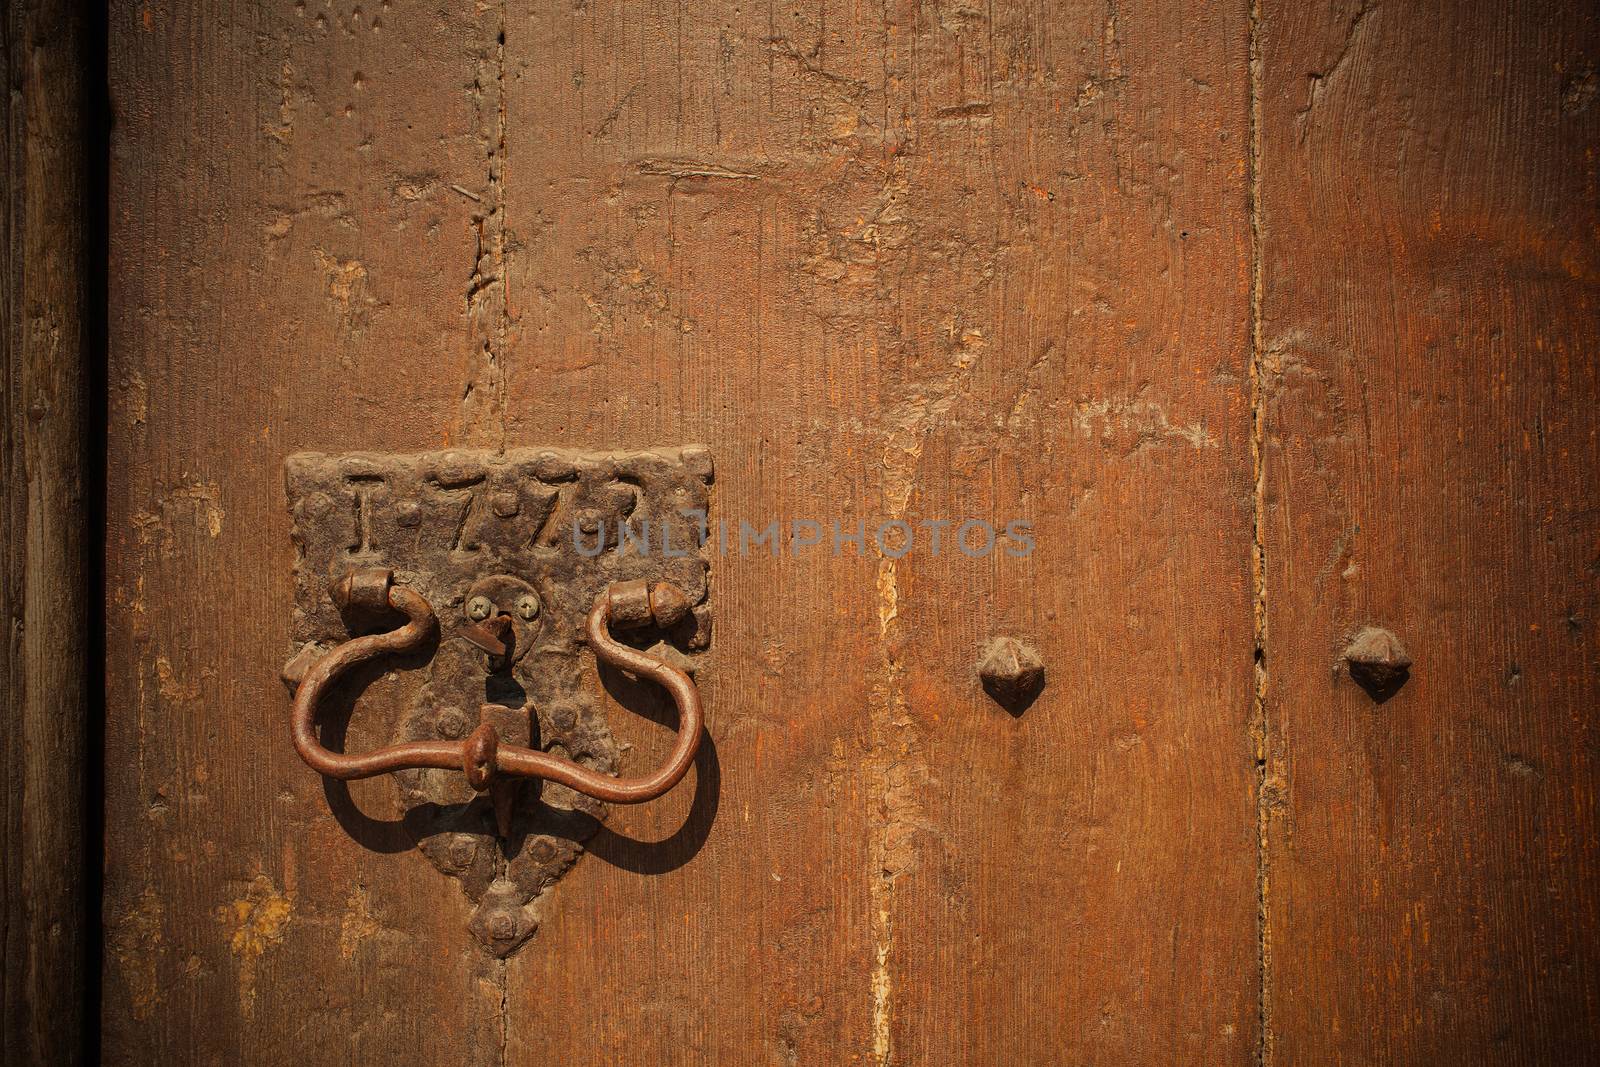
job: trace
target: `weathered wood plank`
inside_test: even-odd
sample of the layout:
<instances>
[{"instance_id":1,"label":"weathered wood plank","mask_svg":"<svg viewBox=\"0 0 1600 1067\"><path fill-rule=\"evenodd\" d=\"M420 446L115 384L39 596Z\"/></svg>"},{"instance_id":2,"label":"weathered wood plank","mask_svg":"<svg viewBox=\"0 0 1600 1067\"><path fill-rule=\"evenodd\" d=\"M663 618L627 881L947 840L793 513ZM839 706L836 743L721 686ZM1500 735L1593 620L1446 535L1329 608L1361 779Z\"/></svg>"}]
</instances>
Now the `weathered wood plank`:
<instances>
[{"instance_id":1,"label":"weathered wood plank","mask_svg":"<svg viewBox=\"0 0 1600 1067\"><path fill-rule=\"evenodd\" d=\"M5 128L4 220L0 222L4 347L0 409L0 493L4 500L0 610L6 630L0 646L0 677L4 692L0 742L6 782L0 843L5 865L0 887L4 942L0 966L4 1019L0 1063L80 1063L85 1053L86 958L93 928L87 921L85 802L88 691L95 673L85 655L93 612L86 547L92 543L87 428L91 404L90 229L99 215L86 209L94 131L86 98L90 41L85 8L20 1L4 8Z\"/></svg>"},{"instance_id":2,"label":"weathered wood plank","mask_svg":"<svg viewBox=\"0 0 1600 1067\"><path fill-rule=\"evenodd\" d=\"M717 510L731 520L1033 520L1037 552L970 560L950 545L931 559L928 529L898 563L871 550L724 559L713 574L717 643L701 675L720 774L716 820L683 797L612 815L612 833L652 843L585 858L554 893L545 929L510 965L507 1006L512 1058L572 1062L1149 1062L1174 1049L1208 1062L1244 1062L1252 1051L1257 998L1248 397L1247 16L1192 4L933 6L751 8L727 3L514 5L506 21L508 419L516 440L577 432L581 444L706 441L718 457ZM974 666L983 640L1019 632L1044 650L1052 684L1015 720L980 691ZM638 734L640 766L661 741Z\"/></svg>"},{"instance_id":3,"label":"weathered wood plank","mask_svg":"<svg viewBox=\"0 0 1600 1067\"><path fill-rule=\"evenodd\" d=\"M405 3L114 5L109 30L113 102L108 546L108 656L105 1052L111 1062L501 1062L499 968L465 943L466 901L409 846L390 780L326 788L288 745L286 694L276 675L289 649L292 550L283 487L283 457L298 450L423 450L455 440L494 445L491 429L452 433L465 368L483 358L481 316L473 298L497 110L479 81L496 48L494 29L468 6L421 9ZM353 748L388 739L402 681L373 685L347 740Z\"/></svg>"},{"instance_id":4,"label":"weathered wood plank","mask_svg":"<svg viewBox=\"0 0 1600 1067\"><path fill-rule=\"evenodd\" d=\"M1248 439L1247 21L1241 8L1211 3L1125 3L998 6L955 27L923 17L890 50L890 71L904 73L893 111L909 115L916 135L904 212L911 222L884 377L906 382L883 417L892 434L883 484L887 506L917 517L1029 517L1038 546L1027 558L911 555L880 570L885 659L883 870L874 872L893 916L881 976L891 1063L1247 1063L1254 1050L1257 978L1253 763L1247 728L1253 684ZM1049 679L1037 702L1013 718L980 690L973 665L987 639L1014 633L1037 647Z\"/></svg>"},{"instance_id":5,"label":"weathered wood plank","mask_svg":"<svg viewBox=\"0 0 1600 1067\"><path fill-rule=\"evenodd\" d=\"M875 513L879 440L871 423L881 389L869 295L880 282L870 245L828 231L816 212L830 187L839 198L881 189L881 174L848 126L864 118L842 83L877 77L877 55L856 43L857 14L828 12L848 42L814 70L808 15L718 4L607 4L511 4L506 29L509 269L508 413L515 439L571 436L582 446L706 443L717 460L713 513L733 525L732 550L712 563L713 644L696 678L707 700L708 749L691 782L655 804L612 812L606 833L551 895L545 927L508 968L509 1061L771 1064L846 1062L870 1049L872 940L870 908L870 671L876 639L872 562L852 548L815 550L738 553L737 525L861 519ZM666 743L660 728L613 710L613 729L635 745L629 765L647 767ZM868 34L877 15L858 15Z\"/></svg>"},{"instance_id":6,"label":"weathered wood plank","mask_svg":"<svg viewBox=\"0 0 1600 1067\"><path fill-rule=\"evenodd\" d=\"M1259 27L1260 385L1268 759L1262 796L1268 858L1270 1061L1289 1063L1579 1062L1599 1042L1600 844L1594 832L1600 540L1594 497L1600 450L1596 211L1600 26L1589 4L1524 5L1478 0L1414 5L1264 3ZM1409 682L1385 703L1375 704L1337 665L1349 634L1368 624L1392 629L1416 661Z\"/></svg>"}]
</instances>

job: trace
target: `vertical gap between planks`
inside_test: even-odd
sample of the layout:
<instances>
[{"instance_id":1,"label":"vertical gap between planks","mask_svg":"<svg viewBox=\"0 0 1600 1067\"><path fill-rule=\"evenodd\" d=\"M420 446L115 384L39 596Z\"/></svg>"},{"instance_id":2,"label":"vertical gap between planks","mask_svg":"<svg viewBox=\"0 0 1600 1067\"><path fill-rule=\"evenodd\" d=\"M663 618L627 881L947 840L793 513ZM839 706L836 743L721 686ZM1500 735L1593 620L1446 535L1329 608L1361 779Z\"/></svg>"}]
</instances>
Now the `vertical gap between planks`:
<instances>
[{"instance_id":1,"label":"vertical gap between planks","mask_svg":"<svg viewBox=\"0 0 1600 1067\"><path fill-rule=\"evenodd\" d=\"M101 1063L104 947L103 919L105 818L107 613L106 608L106 509L109 417L108 368L111 102L108 63L109 6L84 2L84 32L80 50L83 122L85 246L81 262L84 273L81 347L85 396L83 460L84 602L85 640L82 651L85 675L83 866L84 928L83 1050L85 1064Z\"/></svg>"},{"instance_id":2,"label":"vertical gap between planks","mask_svg":"<svg viewBox=\"0 0 1600 1067\"><path fill-rule=\"evenodd\" d=\"M508 173L507 147L506 52L508 29L507 0L501 0L496 38L496 135L494 144L495 166L490 167L490 178L495 181L496 247L495 257L500 289L499 311L495 342L498 367L497 400L499 427L498 449L502 454L507 447L509 374L507 344L510 310L510 270L505 255L508 225L507 215L509 199L506 188ZM509 1062L510 999L509 994L509 959L496 961L496 974L500 996L499 1065L503 1067Z\"/></svg>"},{"instance_id":3,"label":"vertical gap between planks","mask_svg":"<svg viewBox=\"0 0 1600 1067\"><path fill-rule=\"evenodd\" d=\"M0 535L0 606L5 628L0 660L0 736L13 786L0 812L8 854L0 882L0 997L6 1026L0 1061L74 1064L97 1061L99 830L97 717L101 714L99 570L103 426L98 420L104 313L102 254L106 213L103 191L103 13L86 4L25 1L0 8L0 64L8 95L0 119L0 170L6 178L0 213Z\"/></svg>"},{"instance_id":4,"label":"vertical gap between planks","mask_svg":"<svg viewBox=\"0 0 1600 1067\"><path fill-rule=\"evenodd\" d=\"M1254 664L1251 721L1255 766L1257 840L1257 1031L1256 1062L1264 1067L1272 1061L1269 898L1269 843L1270 817L1268 783L1270 745L1267 708L1268 632L1265 544L1265 464L1264 449L1265 385L1263 375L1262 313L1263 293L1261 179L1262 115L1261 0L1251 0L1248 25L1249 228L1250 232L1249 373L1251 406L1252 518L1253 539L1251 561L1253 585Z\"/></svg>"},{"instance_id":5,"label":"vertical gap between planks","mask_svg":"<svg viewBox=\"0 0 1600 1067\"><path fill-rule=\"evenodd\" d=\"M508 179L506 75L506 41L509 22L507 0L501 0L496 41L496 128L495 149L497 166L491 169L491 176L497 172L495 208L497 217L495 258L500 290L496 345L499 430L498 450L503 454L507 446L509 371L507 340L510 333L510 270L506 255L508 240L508 197L506 185Z\"/></svg>"}]
</instances>

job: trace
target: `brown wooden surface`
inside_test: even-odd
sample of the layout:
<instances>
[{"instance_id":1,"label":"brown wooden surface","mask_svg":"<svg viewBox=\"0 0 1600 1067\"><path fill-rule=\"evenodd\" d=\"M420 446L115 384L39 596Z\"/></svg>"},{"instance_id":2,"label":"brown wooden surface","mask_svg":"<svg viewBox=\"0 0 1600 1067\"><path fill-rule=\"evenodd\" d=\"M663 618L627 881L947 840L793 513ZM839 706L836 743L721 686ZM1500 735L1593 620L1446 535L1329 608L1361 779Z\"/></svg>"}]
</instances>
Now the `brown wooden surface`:
<instances>
[{"instance_id":1,"label":"brown wooden surface","mask_svg":"<svg viewBox=\"0 0 1600 1067\"><path fill-rule=\"evenodd\" d=\"M471 89L495 50L494 30L469 8L391 10L384 5L118 4L109 27L114 115L110 268L107 761L105 1055L110 1062L409 1062L478 1064L499 1062L501 999L493 965L464 946L465 900L408 847L388 781L327 792L288 746L286 692L276 676L287 653L292 591L282 458L297 449L430 448L449 438L464 366L477 356L465 313L482 204L448 187L485 192L493 99ZM352 749L387 737L385 685L349 732Z\"/></svg>"},{"instance_id":2,"label":"brown wooden surface","mask_svg":"<svg viewBox=\"0 0 1600 1067\"><path fill-rule=\"evenodd\" d=\"M108 1048L131 1058L168 1046L272 1058L294 1043L331 1058L343 1027L371 1033L371 1047L486 1057L584 1062L900 1060L1078 1055L1136 1060L1171 1044L1213 1060L1239 1059L1253 1041L1255 880L1249 717L1248 436L1245 334L1245 20L1195 19L1178 69L1148 74L1184 8L1075 9L1065 18L891 9L862 16L521 4L463 25L386 12L248 18L228 8L192 21L129 9L113 27L117 103L112 560L117 662L131 703L114 709L109 876ZM609 831L548 900L544 930L501 974L463 939L457 892L411 854L372 855L343 831L281 740L283 698L271 677L283 645L288 552L276 481L282 455L297 448L414 448L445 441L635 447L703 440L718 458L717 511L731 520L1033 519L1041 550L1029 560L806 555L723 560L714 579L718 639L703 673L712 742L691 790L614 816ZM975 683L979 646L1000 631L1033 639L1051 662L1052 688L1019 719L994 706ZM642 766L662 740L616 717ZM438 1028L414 1004L482 1028ZM223 81L259 86L248 112ZM381 781L357 792L374 806L390 803Z\"/></svg>"},{"instance_id":3,"label":"brown wooden surface","mask_svg":"<svg viewBox=\"0 0 1600 1067\"><path fill-rule=\"evenodd\" d=\"M0 11L5 88L3 219L0 224L3 355L0 359L0 493L0 614L5 630L0 652L0 759L4 769L0 850L5 855L0 900L4 937L0 982L3 1016L0 1061L7 1065L83 1062L87 927L85 830L86 714L89 685L97 679L88 634L95 612L86 563L90 521L85 424L91 404L86 360L89 229L99 216L87 207L87 153L95 151L87 127L85 62L89 56L87 19L77 6L19 0Z\"/></svg>"},{"instance_id":4,"label":"brown wooden surface","mask_svg":"<svg viewBox=\"0 0 1600 1067\"><path fill-rule=\"evenodd\" d=\"M559 924L510 965L513 1059L739 1062L1044 1062L1062 1058L1137 1062L1171 1048L1218 1062L1245 1058L1254 1030L1254 842L1248 721L1251 659L1246 351L1246 20L1182 5L1076 5L1044 16L1014 4L988 14L891 4L881 10L773 11L593 3L575 11L514 4L508 27L509 225L521 249L510 271L509 433L518 441L570 423L574 397L605 397L587 430L602 440L707 440L717 454L720 506L729 517L1033 518L1040 548L1030 559L910 554L900 560L728 560L719 579L717 668L705 673L722 780L722 813L695 861L661 879L597 868L562 885ZM973 662L994 632L1037 640L1054 684L1018 719L979 692ZM662 838L681 816L671 804L614 818L618 831ZM598 935L627 952L588 952Z\"/></svg>"},{"instance_id":5,"label":"brown wooden surface","mask_svg":"<svg viewBox=\"0 0 1600 1067\"><path fill-rule=\"evenodd\" d=\"M105 1044L111 1062L852 1063L1429 1062L1444 1057L1556 1062L1596 1032L1591 704L1595 703L1594 21L1448 3L1432 11L1166 2L765 6L607 2L446 6L305 4L118 5L111 15L112 163ZM1031 557L906 554L727 555L712 565L715 639L700 668L709 735L692 777L661 802L620 810L541 905L541 932L505 965L486 960L463 929L469 906L395 828L392 783L326 790L291 752L278 669L288 649L292 559L280 472L289 452L525 445L642 448L696 442L717 458L713 511L727 521L1033 520ZM1418 661L1408 687L1379 707L1334 669L1345 635L1366 622L1393 627ZM1031 708L1009 715L978 688L978 651L997 633L1037 646L1050 681ZM405 678L375 684L348 747L385 741ZM612 706L628 772L654 764L666 732Z\"/></svg>"},{"instance_id":6,"label":"brown wooden surface","mask_svg":"<svg viewBox=\"0 0 1600 1067\"><path fill-rule=\"evenodd\" d=\"M558 888L552 925L509 966L512 1060L723 1063L1140 1061L1169 1048L1219 1063L1248 1056L1256 1013L1253 767L1247 736L1251 667L1247 342L1246 19L1182 4L1069 5L1046 16L1023 5L940 11L912 5L804 10L608 3L510 5L507 24L508 436L517 442L577 431L585 443L705 440L719 459L717 507L729 518L1033 519L1040 549L1030 558L929 556L927 537L899 562L820 556L723 560L716 577L718 641L703 679L721 773L718 818L693 861L657 878L592 862ZM995 633L1021 633L1039 644L1054 683L1020 719L997 708L976 684L978 650ZM685 798L612 816L617 833L657 841L680 825Z\"/></svg>"},{"instance_id":7,"label":"brown wooden surface","mask_svg":"<svg viewBox=\"0 0 1600 1067\"><path fill-rule=\"evenodd\" d=\"M1591 5L1474 2L1415 5L1263 4L1260 36L1261 379L1264 474L1262 528L1266 567L1268 768L1263 798L1270 847L1265 879L1270 917L1269 1059L1279 1063L1576 1063L1591 1058L1600 1039L1595 808L1600 552L1596 521L1600 372L1597 356L1597 63L1600 27ZM1349 633L1368 623L1391 628L1416 661L1408 685L1380 707L1333 667Z\"/></svg>"}]
</instances>

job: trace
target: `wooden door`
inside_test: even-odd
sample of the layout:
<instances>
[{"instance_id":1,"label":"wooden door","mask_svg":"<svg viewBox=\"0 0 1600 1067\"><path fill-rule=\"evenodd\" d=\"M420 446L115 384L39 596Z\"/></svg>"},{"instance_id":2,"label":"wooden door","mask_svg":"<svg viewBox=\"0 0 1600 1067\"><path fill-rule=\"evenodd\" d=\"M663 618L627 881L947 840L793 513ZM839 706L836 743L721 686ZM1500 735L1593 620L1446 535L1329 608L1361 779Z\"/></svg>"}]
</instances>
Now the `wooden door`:
<instances>
[{"instance_id":1,"label":"wooden door","mask_svg":"<svg viewBox=\"0 0 1600 1067\"><path fill-rule=\"evenodd\" d=\"M1576 3L1536 15L1490 1L1423 8L1193 2L805 4L317 0L261 5L201 1L112 5L102 1046L108 1062L852 1063L1442 1062L1560 1062L1600 1034L1595 978L1596 418L1596 22ZM471 900L412 845L390 777L331 788L295 757L279 668L293 650L296 554L282 472L291 453L664 449L691 444L713 457L712 520L867 525L866 542L713 554L710 645L696 660L709 725L691 777L660 801L613 810L574 866L538 899L538 933L503 961L470 937ZM1363 626L1386 627L1411 653L1411 679L1382 704L1351 682L1340 652ZM1047 682L1028 707L1001 707L979 681L980 652L1001 636L1036 649ZM591 677L630 771L660 758L669 732ZM1032 551L930 551L937 522L1029 523ZM402 671L366 693L348 747L383 741L410 680ZM915 535L908 551L871 542L884 525Z\"/></svg>"}]
</instances>

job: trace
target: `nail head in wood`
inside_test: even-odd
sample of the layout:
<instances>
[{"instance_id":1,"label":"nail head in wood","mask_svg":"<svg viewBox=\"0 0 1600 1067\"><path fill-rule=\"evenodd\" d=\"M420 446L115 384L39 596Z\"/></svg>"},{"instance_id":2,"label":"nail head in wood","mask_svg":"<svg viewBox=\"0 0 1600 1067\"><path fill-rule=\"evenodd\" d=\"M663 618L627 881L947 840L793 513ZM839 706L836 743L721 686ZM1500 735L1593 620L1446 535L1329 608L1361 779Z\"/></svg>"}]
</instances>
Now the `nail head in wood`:
<instances>
[{"instance_id":1,"label":"nail head in wood","mask_svg":"<svg viewBox=\"0 0 1600 1067\"><path fill-rule=\"evenodd\" d=\"M1389 630L1369 625L1358 631L1347 646L1342 657L1350 677L1380 704L1399 691L1409 677L1412 660L1399 639Z\"/></svg>"},{"instance_id":2,"label":"nail head in wood","mask_svg":"<svg viewBox=\"0 0 1600 1067\"><path fill-rule=\"evenodd\" d=\"M1014 714L1018 714L1029 706L1043 688L1045 677L1044 664L1036 651L1012 637L1003 636L992 639L985 647L979 661L979 674L985 689L995 700Z\"/></svg>"}]
</instances>

